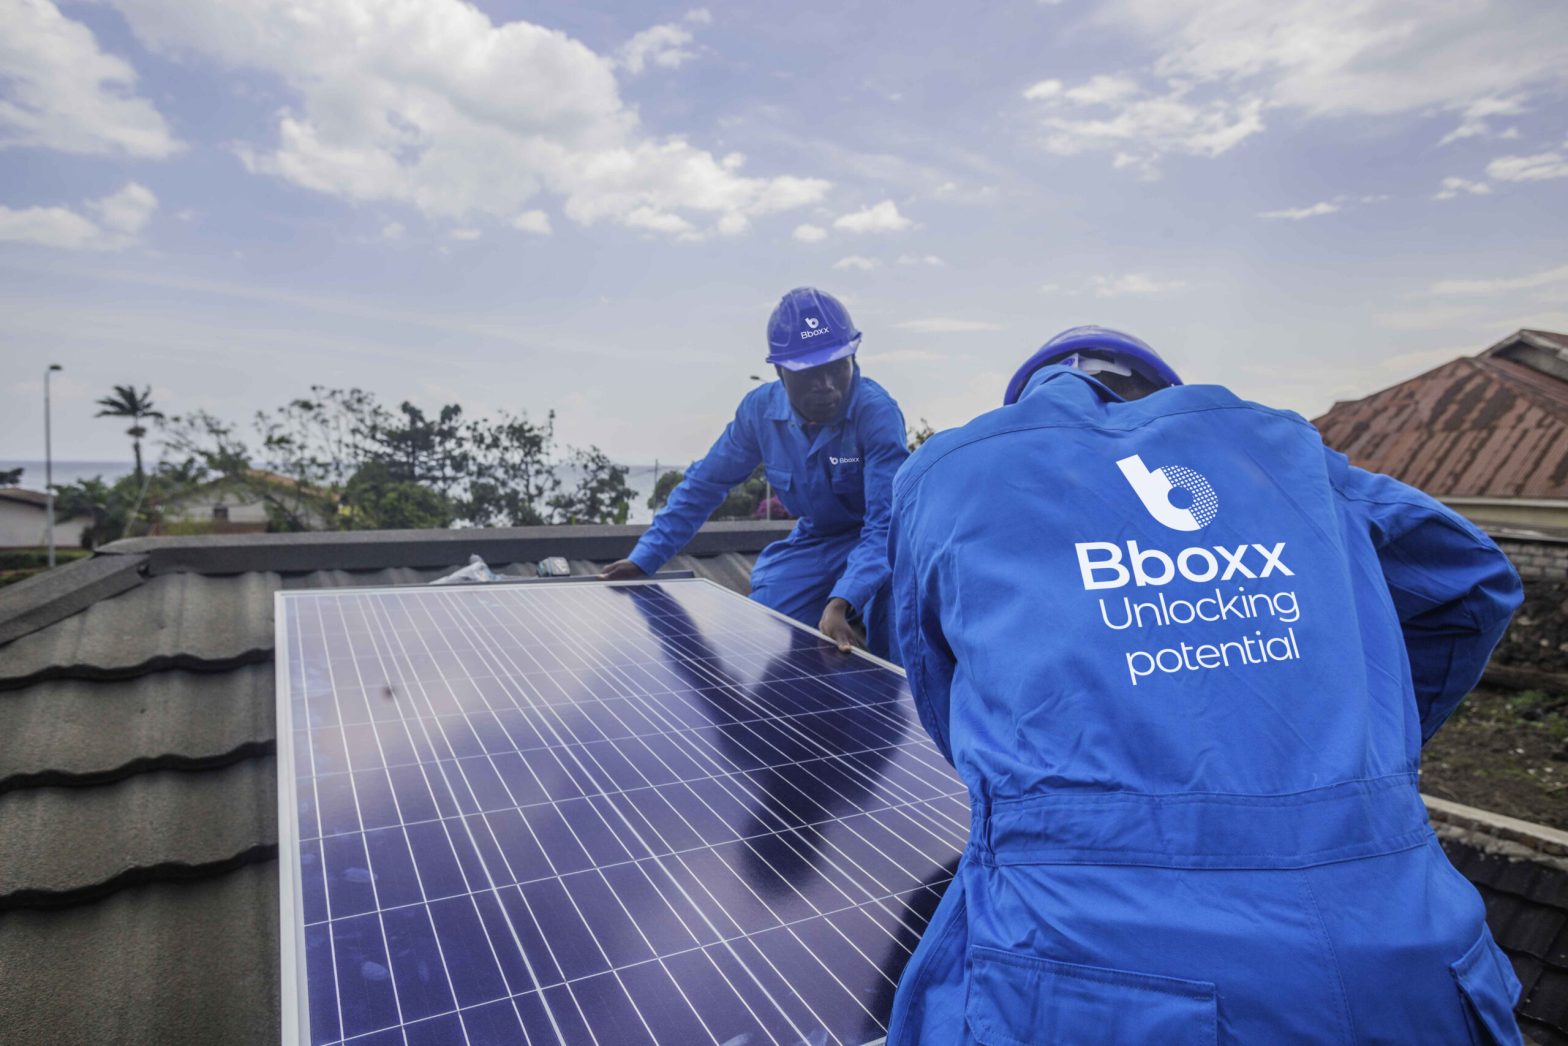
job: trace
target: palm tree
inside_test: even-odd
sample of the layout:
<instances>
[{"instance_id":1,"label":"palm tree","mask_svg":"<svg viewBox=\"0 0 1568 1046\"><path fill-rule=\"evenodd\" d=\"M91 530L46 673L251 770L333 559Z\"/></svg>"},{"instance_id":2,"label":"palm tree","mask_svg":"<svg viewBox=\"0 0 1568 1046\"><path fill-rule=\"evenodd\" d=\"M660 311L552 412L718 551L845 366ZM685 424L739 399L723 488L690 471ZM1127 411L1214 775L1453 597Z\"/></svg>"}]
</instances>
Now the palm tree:
<instances>
[{"instance_id":1,"label":"palm tree","mask_svg":"<svg viewBox=\"0 0 1568 1046\"><path fill-rule=\"evenodd\" d=\"M155 409L150 398L150 386L140 391L129 385L115 385L113 395L98 399L97 404L102 408L95 416L132 418L133 424L126 432L132 437L135 460L135 475L139 486L143 483L144 475L140 441L148 432L142 424L143 419L163 419L164 415Z\"/></svg>"}]
</instances>

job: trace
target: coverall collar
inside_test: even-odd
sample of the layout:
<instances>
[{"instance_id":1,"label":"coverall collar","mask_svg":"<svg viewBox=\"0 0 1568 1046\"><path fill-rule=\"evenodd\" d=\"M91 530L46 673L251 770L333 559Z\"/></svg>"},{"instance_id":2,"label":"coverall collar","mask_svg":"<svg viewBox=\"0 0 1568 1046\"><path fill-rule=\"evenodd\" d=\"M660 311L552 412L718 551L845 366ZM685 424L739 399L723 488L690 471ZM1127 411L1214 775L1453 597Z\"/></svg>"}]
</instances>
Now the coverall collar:
<instances>
[{"instance_id":1,"label":"coverall collar","mask_svg":"<svg viewBox=\"0 0 1568 1046\"><path fill-rule=\"evenodd\" d=\"M1069 380L1076 379L1084 382L1103 399L1112 402L1127 402L1124 398L1093 377L1073 367L1057 364L1041 367L1028 381L1019 398L1021 402L1050 381L1064 379Z\"/></svg>"}]
</instances>

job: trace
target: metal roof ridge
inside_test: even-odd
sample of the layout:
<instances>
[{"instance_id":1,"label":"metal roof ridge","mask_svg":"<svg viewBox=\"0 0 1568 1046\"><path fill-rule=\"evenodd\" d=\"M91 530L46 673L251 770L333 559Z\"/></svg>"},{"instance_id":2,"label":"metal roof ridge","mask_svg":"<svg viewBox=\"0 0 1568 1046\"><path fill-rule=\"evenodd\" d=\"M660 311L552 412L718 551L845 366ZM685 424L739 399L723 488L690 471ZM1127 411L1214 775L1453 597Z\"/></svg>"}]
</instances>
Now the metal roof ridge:
<instances>
[{"instance_id":1,"label":"metal roof ridge","mask_svg":"<svg viewBox=\"0 0 1568 1046\"><path fill-rule=\"evenodd\" d=\"M1460 356L1429 368L1408 378L1354 399L1335 401L1330 408L1309 421L1315 428L1341 408L1359 405L1448 368L1461 364L1468 364L1479 370L1483 370L1478 358L1473 356Z\"/></svg>"},{"instance_id":2,"label":"metal roof ridge","mask_svg":"<svg viewBox=\"0 0 1568 1046\"><path fill-rule=\"evenodd\" d=\"M143 582L148 558L140 553L110 557L94 556L51 569L0 590L0 646L65 619L95 603L134 588Z\"/></svg>"},{"instance_id":3,"label":"metal roof ridge","mask_svg":"<svg viewBox=\"0 0 1568 1046\"><path fill-rule=\"evenodd\" d=\"M122 539L97 550L102 556L144 556L151 576L169 573L236 574L262 571L288 573L322 570L373 570L400 567L433 568L462 566L470 554L478 554L491 563L535 562L549 556L600 561L624 557L647 528L643 525L548 525L536 527L366 531L320 531L272 534L244 534ZM730 552L756 552L787 534L794 524L789 521L714 522L704 525L682 551L691 555L714 555Z\"/></svg>"}]
</instances>

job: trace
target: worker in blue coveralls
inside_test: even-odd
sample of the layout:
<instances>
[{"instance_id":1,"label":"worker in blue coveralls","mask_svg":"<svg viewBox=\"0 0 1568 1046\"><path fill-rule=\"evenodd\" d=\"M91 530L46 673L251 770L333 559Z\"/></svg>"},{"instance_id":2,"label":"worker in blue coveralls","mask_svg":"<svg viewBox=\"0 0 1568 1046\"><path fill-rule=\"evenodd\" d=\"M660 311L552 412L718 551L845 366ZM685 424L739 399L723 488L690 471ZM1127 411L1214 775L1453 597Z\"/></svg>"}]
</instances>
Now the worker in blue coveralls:
<instances>
[{"instance_id":1,"label":"worker in blue coveralls","mask_svg":"<svg viewBox=\"0 0 1568 1046\"><path fill-rule=\"evenodd\" d=\"M751 573L751 598L823 632L844 651L860 645L883 657L894 654L888 600L887 534L893 475L908 456L904 420L896 403L882 387L861 375L855 356L862 339L843 304L831 295L807 286L786 293L768 321L769 363L774 364L780 381L758 386L743 398L734 418L704 458L692 465L628 557L610 565L599 577L613 581L653 574L685 545L735 485L746 480L761 462L775 494L799 521L787 537L764 548Z\"/></svg>"},{"instance_id":2,"label":"worker in blue coveralls","mask_svg":"<svg viewBox=\"0 0 1568 1046\"><path fill-rule=\"evenodd\" d=\"M1069 330L1046 344L1010 381L1003 407L928 440L896 478L890 544L897 629L918 714L971 793L972 829L964 859L898 985L888 1043L1520 1043L1512 1010L1520 985L1487 929L1481 899L1438 848L1416 786L1420 751L1478 679L1522 595L1517 576L1499 549L1470 523L1412 487L1352 466L1297 415L1246 402L1220 386L1186 386L1149 346L1124 334L1092 327Z\"/></svg>"}]
</instances>

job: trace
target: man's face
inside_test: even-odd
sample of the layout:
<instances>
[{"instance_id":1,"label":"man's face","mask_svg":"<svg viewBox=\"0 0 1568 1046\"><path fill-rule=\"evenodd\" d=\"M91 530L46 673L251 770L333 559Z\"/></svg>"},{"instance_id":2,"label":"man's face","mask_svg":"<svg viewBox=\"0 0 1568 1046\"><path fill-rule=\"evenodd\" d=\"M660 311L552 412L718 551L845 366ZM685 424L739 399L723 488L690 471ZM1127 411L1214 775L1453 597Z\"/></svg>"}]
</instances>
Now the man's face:
<instances>
[{"instance_id":1,"label":"man's face","mask_svg":"<svg viewBox=\"0 0 1568 1046\"><path fill-rule=\"evenodd\" d=\"M853 357L846 357L823 365L798 371L777 368L792 406L807 421L818 424L830 422L836 417L848 393L853 374Z\"/></svg>"}]
</instances>

